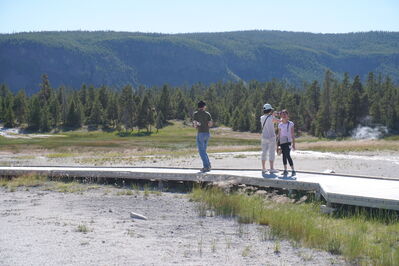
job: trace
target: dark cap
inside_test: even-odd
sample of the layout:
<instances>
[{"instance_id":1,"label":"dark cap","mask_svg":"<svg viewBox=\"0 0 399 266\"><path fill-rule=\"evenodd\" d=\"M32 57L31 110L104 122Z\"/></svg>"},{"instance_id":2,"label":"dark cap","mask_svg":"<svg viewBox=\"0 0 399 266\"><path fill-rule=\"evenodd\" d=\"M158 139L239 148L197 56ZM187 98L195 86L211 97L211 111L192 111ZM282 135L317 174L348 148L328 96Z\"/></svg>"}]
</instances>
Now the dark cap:
<instances>
[{"instance_id":1,"label":"dark cap","mask_svg":"<svg viewBox=\"0 0 399 266\"><path fill-rule=\"evenodd\" d=\"M200 108L202 108L207 105L206 104L205 102L201 100L202 101L199 101L197 105L199 109Z\"/></svg>"}]
</instances>

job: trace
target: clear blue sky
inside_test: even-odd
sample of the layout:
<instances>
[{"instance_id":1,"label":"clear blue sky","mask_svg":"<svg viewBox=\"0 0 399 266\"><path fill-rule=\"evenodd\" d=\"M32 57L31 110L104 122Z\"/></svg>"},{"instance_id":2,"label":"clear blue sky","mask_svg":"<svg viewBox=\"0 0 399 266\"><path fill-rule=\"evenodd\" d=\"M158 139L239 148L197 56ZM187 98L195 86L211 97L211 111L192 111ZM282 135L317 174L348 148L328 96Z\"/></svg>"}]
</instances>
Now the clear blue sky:
<instances>
[{"instance_id":1,"label":"clear blue sky","mask_svg":"<svg viewBox=\"0 0 399 266\"><path fill-rule=\"evenodd\" d=\"M257 29L262 30L275 30L302 31L320 33L337 33L378 30L391 31L399 31L399 0L393 0L241 0L108 0L0 0L0 33L9 33L25 31L72 30L103 30L153 32L171 33L192 32L213 32Z\"/></svg>"}]
</instances>

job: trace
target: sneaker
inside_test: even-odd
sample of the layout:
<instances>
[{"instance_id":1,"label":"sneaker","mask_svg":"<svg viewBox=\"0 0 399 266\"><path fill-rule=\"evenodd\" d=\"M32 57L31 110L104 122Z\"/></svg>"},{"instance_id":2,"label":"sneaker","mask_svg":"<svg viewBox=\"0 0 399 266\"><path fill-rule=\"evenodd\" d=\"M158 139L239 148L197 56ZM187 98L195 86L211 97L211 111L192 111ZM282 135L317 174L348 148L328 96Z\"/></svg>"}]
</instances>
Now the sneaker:
<instances>
[{"instance_id":1,"label":"sneaker","mask_svg":"<svg viewBox=\"0 0 399 266\"><path fill-rule=\"evenodd\" d=\"M278 170L274 169L270 169L268 170L270 174L276 173L280 172Z\"/></svg>"},{"instance_id":2,"label":"sneaker","mask_svg":"<svg viewBox=\"0 0 399 266\"><path fill-rule=\"evenodd\" d=\"M292 174L290 175L295 176L296 175L296 171L294 170L292 170Z\"/></svg>"},{"instance_id":3,"label":"sneaker","mask_svg":"<svg viewBox=\"0 0 399 266\"><path fill-rule=\"evenodd\" d=\"M284 170L283 173L283 175L288 175L288 171L286 170Z\"/></svg>"},{"instance_id":4,"label":"sneaker","mask_svg":"<svg viewBox=\"0 0 399 266\"><path fill-rule=\"evenodd\" d=\"M202 172L209 172L210 170L210 168L207 168L205 167L200 170Z\"/></svg>"},{"instance_id":5,"label":"sneaker","mask_svg":"<svg viewBox=\"0 0 399 266\"><path fill-rule=\"evenodd\" d=\"M262 175L266 174L267 172L267 170L266 169L262 169Z\"/></svg>"}]
</instances>

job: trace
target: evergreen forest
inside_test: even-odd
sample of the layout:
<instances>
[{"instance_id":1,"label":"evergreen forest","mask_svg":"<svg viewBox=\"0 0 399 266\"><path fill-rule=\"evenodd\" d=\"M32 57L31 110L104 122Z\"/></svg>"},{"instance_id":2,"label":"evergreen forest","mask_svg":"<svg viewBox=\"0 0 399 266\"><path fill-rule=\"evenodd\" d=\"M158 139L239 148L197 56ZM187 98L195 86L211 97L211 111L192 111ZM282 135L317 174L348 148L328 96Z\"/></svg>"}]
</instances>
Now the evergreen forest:
<instances>
[{"instance_id":1,"label":"evergreen forest","mask_svg":"<svg viewBox=\"0 0 399 266\"><path fill-rule=\"evenodd\" d=\"M359 125L379 125L386 126L391 134L399 133L399 87L390 77L370 72L366 80L362 80L359 75L353 77L346 73L341 77L337 77L328 69L321 82L316 80L297 88L281 80L274 79L268 82L251 81L247 83L242 81L234 82L218 82L207 85L197 83L190 86L173 86L167 85L150 87L126 85L118 89L102 86L98 87L86 85L73 89L62 87L52 88L50 77L44 74L41 78L40 89L37 93L29 95L22 89L14 93L4 84L0 86L0 121L6 127L20 127L33 132L46 132L77 129L86 126L90 129L115 130L122 134L149 134L167 125L168 121L176 119L189 122L199 100L204 100L217 126L224 125L239 131L261 132L259 118L262 114L262 107L266 102L272 104L276 110L287 109L298 133L305 132L318 137L338 138L350 135L352 130Z\"/></svg>"}]
</instances>

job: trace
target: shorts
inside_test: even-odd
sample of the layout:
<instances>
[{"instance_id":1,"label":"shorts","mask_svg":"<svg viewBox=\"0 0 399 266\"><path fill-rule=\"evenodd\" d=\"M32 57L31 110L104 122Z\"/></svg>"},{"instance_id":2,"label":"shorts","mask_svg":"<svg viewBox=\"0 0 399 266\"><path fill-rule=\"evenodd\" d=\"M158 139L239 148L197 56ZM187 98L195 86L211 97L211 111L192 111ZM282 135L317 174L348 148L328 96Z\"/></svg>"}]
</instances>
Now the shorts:
<instances>
[{"instance_id":1,"label":"shorts","mask_svg":"<svg viewBox=\"0 0 399 266\"><path fill-rule=\"evenodd\" d=\"M275 138L271 138L273 139L262 139L261 144L262 150L261 159L263 160L267 160L269 157L269 161L274 161L275 158L276 142Z\"/></svg>"}]
</instances>

